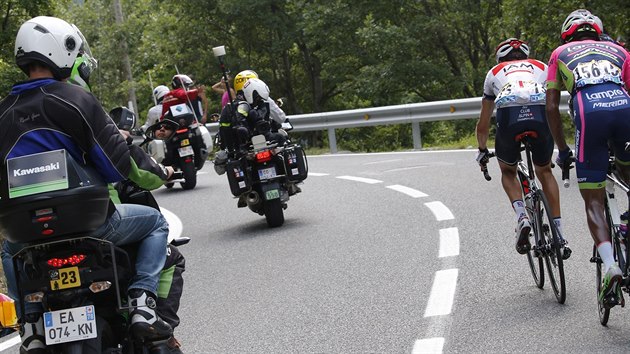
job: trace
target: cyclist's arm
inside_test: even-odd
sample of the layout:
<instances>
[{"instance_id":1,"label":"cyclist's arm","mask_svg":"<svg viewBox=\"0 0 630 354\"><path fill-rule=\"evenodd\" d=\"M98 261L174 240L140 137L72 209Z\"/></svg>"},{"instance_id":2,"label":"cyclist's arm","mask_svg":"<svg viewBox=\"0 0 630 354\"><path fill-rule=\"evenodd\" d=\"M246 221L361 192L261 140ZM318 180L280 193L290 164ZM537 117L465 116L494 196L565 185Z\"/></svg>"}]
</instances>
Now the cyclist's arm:
<instances>
[{"instance_id":1,"label":"cyclist's arm","mask_svg":"<svg viewBox=\"0 0 630 354\"><path fill-rule=\"evenodd\" d=\"M564 134L560 113L559 109L560 97L560 90L553 88L548 88L546 92L546 111L548 123L551 133L556 144L559 150L566 150L568 147Z\"/></svg>"},{"instance_id":2,"label":"cyclist's arm","mask_svg":"<svg viewBox=\"0 0 630 354\"><path fill-rule=\"evenodd\" d=\"M484 97L482 100L482 104L479 121L477 122L476 129L476 135L479 149L482 150L487 148L487 141L489 137L489 133L491 117L495 107L494 99Z\"/></svg>"}]
</instances>

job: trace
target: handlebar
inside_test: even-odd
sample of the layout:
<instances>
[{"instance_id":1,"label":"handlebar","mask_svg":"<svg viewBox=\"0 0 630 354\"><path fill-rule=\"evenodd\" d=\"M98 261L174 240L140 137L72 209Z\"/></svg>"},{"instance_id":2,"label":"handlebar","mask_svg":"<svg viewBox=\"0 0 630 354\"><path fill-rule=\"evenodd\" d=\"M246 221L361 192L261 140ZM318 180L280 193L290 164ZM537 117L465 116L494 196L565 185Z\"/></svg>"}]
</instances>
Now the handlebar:
<instances>
[{"instance_id":1,"label":"handlebar","mask_svg":"<svg viewBox=\"0 0 630 354\"><path fill-rule=\"evenodd\" d=\"M564 187L567 188L570 186L570 175L569 170L573 167L572 165L574 161L575 163L575 157L571 156L566 160L566 163L562 166L562 178Z\"/></svg>"},{"instance_id":2,"label":"handlebar","mask_svg":"<svg viewBox=\"0 0 630 354\"><path fill-rule=\"evenodd\" d=\"M484 178L487 180L485 181L489 181L492 179L488 172L487 164L489 159L496 156L495 152L490 152L485 156L487 157L486 161L482 163L481 170L484 175Z\"/></svg>"}]
</instances>

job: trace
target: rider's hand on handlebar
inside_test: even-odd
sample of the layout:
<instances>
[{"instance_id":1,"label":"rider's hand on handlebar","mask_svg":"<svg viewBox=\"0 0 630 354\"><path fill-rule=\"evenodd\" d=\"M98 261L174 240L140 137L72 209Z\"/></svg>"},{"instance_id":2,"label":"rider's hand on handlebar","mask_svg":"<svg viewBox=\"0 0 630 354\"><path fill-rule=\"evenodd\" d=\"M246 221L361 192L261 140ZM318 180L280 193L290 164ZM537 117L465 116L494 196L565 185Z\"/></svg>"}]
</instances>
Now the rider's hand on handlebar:
<instances>
[{"instance_id":1,"label":"rider's hand on handlebar","mask_svg":"<svg viewBox=\"0 0 630 354\"><path fill-rule=\"evenodd\" d=\"M475 159L480 166L483 167L488 163L490 157L490 153L488 149L486 148L483 149L479 148Z\"/></svg>"},{"instance_id":2,"label":"rider's hand on handlebar","mask_svg":"<svg viewBox=\"0 0 630 354\"><path fill-rule=\"evenodd\" d=\"M567 147L565 150L560 150L556 159L556 164L562 168L564 168L565 164L569 163L570 164L572 160L569 160L573 157L573 153L570 148ZM571 166L570 166L569 169L573 167Z\"/></svg>"},{"instance_id":3,"label":"rider's hand on handlebar","mask_svg":"<svg viewBox=\"0 0 630 354\"><path fill-rule=\"evenodd\" d=\"M171 166L165 166L165 170L167 175L167 180L170 180L173 175L174 171L174 168Z\"/></svg>"}]
</instances>

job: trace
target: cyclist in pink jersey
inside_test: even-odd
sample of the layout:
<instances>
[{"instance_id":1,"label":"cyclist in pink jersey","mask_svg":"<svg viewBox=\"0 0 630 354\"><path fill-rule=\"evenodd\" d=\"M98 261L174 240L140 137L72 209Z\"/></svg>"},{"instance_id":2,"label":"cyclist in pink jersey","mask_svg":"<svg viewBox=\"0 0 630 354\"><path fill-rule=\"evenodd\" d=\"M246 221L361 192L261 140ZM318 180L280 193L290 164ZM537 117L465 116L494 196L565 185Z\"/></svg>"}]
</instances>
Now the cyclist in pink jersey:
<instances>
[{"instance_id":1,"label":"cyclist in pink jersey","mask_svg":"<svg viewBox=\"0 0 630 354\"><path fill-rule=\"evenodd\" d=\"M480 116L476 129L479 151L477 155L477 162L483 166L487 163L487 144L492 114L497 107L496 122L495 151L502 174L502 184L516 214L517 225L516 230L516 249L521 254L526 254L531 247L529 239L531 224L526 212L520 184L516 175L516 165L521 159L521 143L514 138L526 131L535 131L538 137L532 141L532 158L536 174L540 180L553 209L554 222L559 230L561 229L559 190L550 165L553 152L553 140L550 133L545 114L545 81L547 73L547 66L538 60L528 59L529 47L525 42L515 38L509 38L498 45L496 49L496 59L498 64L488 71L485 81ZM563 240L563 259L569 258L571 251Z\"/></svg>"},{"instance_id":2,"label":"cyclist in pink jersey","mask_svg":"<svg viewBox=\"0 0 630 354\"><path fill-rule=\"evenodd\" d=\"M580 9L573 12L566 18L561 30L561 38L564 44L554 50L550 58L547 82L547 115L551 131L559 151L557 160L558 165L564 165L572 153L565 139L559 110L560 92L563 86L571 95L571 109L576 129L575 139L576 169L580 192L584 201L589 229L604 264L605 274L599 297L600 301L619 290L622 273L614 260L612 247L605 215L605 185L609 154L609 146L614 151L617 167L627 182L630 175L630 153L625 151L625 143L630 140L630 97L626 90L630 82L630 56L624 48L612 42L599 40L603 30L603 24L599 18L586 10Z\"/></svg>"}]
</instances>

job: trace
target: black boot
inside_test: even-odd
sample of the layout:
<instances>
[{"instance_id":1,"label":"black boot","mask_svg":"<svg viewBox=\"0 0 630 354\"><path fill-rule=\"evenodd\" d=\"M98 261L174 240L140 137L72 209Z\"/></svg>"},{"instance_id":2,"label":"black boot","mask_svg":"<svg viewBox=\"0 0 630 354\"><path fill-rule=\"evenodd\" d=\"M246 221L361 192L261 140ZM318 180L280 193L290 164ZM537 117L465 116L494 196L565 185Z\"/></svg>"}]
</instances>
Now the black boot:
<instances>
[{"instance_id":1,"label":"black boot","mask_svg":"<svg viewBox=\"0 0 630 354\"><path fill-rule=\"evenodd\" d=\"M169 338L173 331L170 325L159 318L155 310L157 305L156 300L156 296L149 292L139 289L130 289L128 296L130 306L136 308L130 311L130 332L136 337L146 339Z\"/></svg>"}]
</instances>

